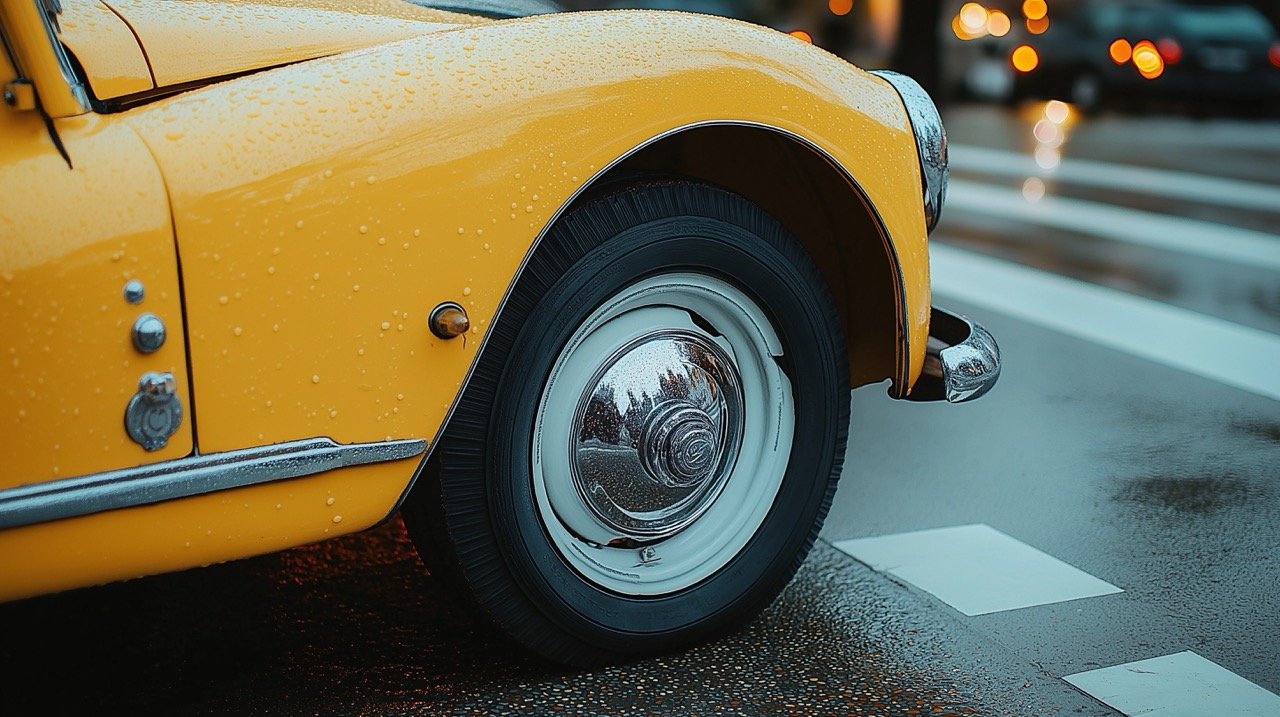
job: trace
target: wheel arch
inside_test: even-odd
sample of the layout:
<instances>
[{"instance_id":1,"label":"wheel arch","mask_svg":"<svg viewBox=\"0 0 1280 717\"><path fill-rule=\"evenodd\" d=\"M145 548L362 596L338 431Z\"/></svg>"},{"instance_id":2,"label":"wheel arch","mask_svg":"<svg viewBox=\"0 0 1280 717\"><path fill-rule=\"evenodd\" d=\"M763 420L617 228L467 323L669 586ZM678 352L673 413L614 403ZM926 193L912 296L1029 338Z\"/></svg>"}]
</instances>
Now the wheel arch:
<instances>
[{"instance_id":1,"label":"wheel arch","mask_svg":"<svg viewBox=\"0 0 1280 717\"><path fill-rule=\"evenodd\" d=\"M552 226L575 207L609 191L662 176L703 181L734 192L758 204L778 220L798 239L820 270L836 302L847 343L851 388L892 378L891 396L906 396L910 386L910 351L907 326L907 298L900 261L883 219L854 177L827 152L792 132L761 123L742 121L709 121L677 127L636 146L603 167L558 208L529 247L491 321L499 322L511 293ZM403 505L453 418L459 402L455 398L418 467L388 517ZM461 396L485 349L482 343L457 394ZM884 307L879 310L859 311L861 306Z\"/></svg>"},{"instance_id":2,"label":"wheel arch","mask_svg":"<svg viewBox=\"0 0 1280 717\"><path fill-rule=\"evenodd\" d=\"M789 229L819 267L836 302L848 344L852 387L893 378L895 393L905 392L908 369L903 287L897 252L880 215L854 178L829 155L800 136L767 125L741 122L711 122L684 127L663 135L629 153L595 177L564 211L601 193L658 175L698 180L733 191L759 205Z\"/></svg>"}]
</instances>

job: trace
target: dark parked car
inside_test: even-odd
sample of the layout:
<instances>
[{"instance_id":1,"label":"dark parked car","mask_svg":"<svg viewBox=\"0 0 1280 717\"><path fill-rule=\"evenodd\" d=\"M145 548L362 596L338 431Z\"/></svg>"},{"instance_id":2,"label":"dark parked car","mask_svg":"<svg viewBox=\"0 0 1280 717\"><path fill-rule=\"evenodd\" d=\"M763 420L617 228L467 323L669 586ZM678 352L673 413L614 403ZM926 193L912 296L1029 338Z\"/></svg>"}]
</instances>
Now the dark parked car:
<instances>
[{"instance_id":1,"label":"dark parked car","mask_svg":"<svg viewBox=\"0 0 1280 717\"><path fill-rule=\"evenodd\" d=\"M1228 101L1255 105L1272 104L1280 97L1280 47L1275 30L1265 17L1251 6L1240 4L1165 3L1105 0L1092 0L1056 14L1047 32L1028 41L1039 55L1039 67L1016 78L1015 93L1020 96L1066 97L1088 111L1105 102L1120 100L1165 99L1201 102Z\"/></svg>"},{"instance_id":2,"label":"dark parked car","mask_svg":"<svg viewBox=\"0 0 1280 717\"><path fill-rule=\"evenodd\" d=\"M412 3L424 7L481 16L496 19L505 19L540 14L560 12L564 9L551 0L408 0Z\"/></svg>"},{"instance_id":3,"label":"dark parked car","mask_svg":"<svg viewBox=\"0 0 1280 717\"><path fill-rule=\"evenodd\" d=\"M743 17L746 9L737 6L730 0L612 0L604 6L613 9L639 9L672 10L728 17Z\"/></svg>"}]
</instances>

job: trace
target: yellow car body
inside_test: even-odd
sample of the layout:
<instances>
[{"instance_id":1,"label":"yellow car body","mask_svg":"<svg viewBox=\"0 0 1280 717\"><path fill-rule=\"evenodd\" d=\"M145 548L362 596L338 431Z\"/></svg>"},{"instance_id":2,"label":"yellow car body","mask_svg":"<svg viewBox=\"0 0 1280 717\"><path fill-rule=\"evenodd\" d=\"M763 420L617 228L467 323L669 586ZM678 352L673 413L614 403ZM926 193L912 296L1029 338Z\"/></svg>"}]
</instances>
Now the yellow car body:
<instances>
[{"instance_id":1,"label":"yellow car body","mask_svg":"<svg viewBox=\"0 0 1280 717\"><path fill-rule=\"evenodd\" d=\"M891 379L895 395L907 395L924 368L930 316L926 222L916 139L902 101L890 83L792 37L734 21L672 13L573 13L497 21L420 9L398 1L63 0L60 16L36 2L6 2L0 10L5 46L0 77L10 100L0 110L0 439L3 443L0 500L16 491L88 481L115 471L321 438L339 445L396 445L401 452L389 459L0 528L0 599L12 599L260 554L368 528L394 513L447 421L522 264L565 208L603 182L639 169L697 177L747 196L783 220L815 258L841 306L854 386ZM148 451L129 437L121 417L146 372L172 373L183 418L162 448ZM427 326L430 312L446 301L464 307L471 329L456 339L439 339ZM143 354L130 341L130 329L143 311L157 316L168 329L163 347ZM137 305L121 294L131 279L146 287Z\"/></svg>"}]
</instances>

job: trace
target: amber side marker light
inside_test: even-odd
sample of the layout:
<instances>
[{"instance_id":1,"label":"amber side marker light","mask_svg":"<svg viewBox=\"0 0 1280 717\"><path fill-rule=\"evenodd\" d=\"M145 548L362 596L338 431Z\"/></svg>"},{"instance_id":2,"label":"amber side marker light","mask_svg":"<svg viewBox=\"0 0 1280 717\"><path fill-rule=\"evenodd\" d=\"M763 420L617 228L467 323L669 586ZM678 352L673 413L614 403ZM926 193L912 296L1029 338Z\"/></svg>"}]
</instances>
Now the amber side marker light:
<instances>
[{"instance_id":1,"label":"amber side marker light","mask_svg":"<svg viewBox=\"0 0 1280 717\"><path fill-rule=\"evenodd\" d=\"M1038 54L1034 48L1028 45L1021 45L1014 50L1011 55L1011 63L1016 70L1025 73L1030 72L1038 66L1039 62Z\"/></svg>"},{"instance_id":2,"label":"amber side marker light","mask_svg":"<svg viewBox=\"0 0 1280 717\"><path fill-rule=\"evenodd\" d=\"M445 302L436 306L431 313L429 320L429 327L433 334L442 339L451 339L464 334L470 329L469 317L462 306L453 302Z\"/></svg>"}]
</instances>

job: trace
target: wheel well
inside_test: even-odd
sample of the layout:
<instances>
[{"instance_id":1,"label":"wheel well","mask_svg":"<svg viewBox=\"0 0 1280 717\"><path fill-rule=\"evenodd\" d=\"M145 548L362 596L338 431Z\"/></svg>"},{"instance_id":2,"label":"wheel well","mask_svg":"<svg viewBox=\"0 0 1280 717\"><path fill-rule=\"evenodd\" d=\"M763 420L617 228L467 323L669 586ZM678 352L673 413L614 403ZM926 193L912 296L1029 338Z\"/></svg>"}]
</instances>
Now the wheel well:
<instances>
[{"instance_id":1,"label":"wheel well","mask_svg":"<svg viewBox=\"0 0 1280 717\"><path fill-rule=\"evenodd\" d=\"M900 387L905 380L901 289L898 264L884 229L871 204L843 171L816 149L791 136L766 127L739 125L708 125L688 129L652 142L607 171L578 202L627 184L662 176L695 179L717 185L748 198L782 222L804 247L821 272L837 304L848 345L852 387L893 378Z\"/></svg>"}]
</instances>

